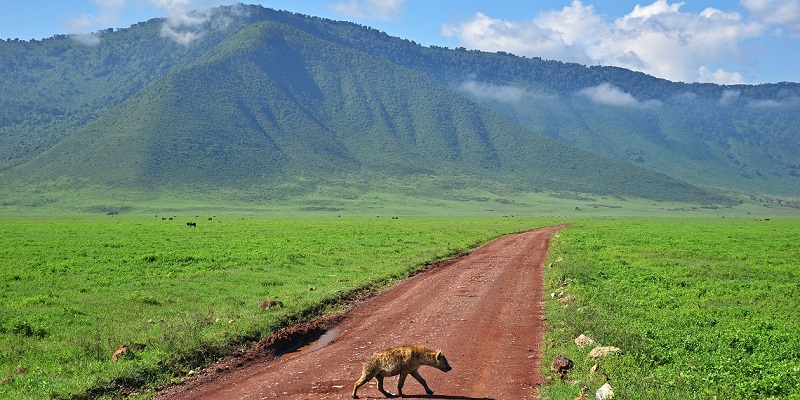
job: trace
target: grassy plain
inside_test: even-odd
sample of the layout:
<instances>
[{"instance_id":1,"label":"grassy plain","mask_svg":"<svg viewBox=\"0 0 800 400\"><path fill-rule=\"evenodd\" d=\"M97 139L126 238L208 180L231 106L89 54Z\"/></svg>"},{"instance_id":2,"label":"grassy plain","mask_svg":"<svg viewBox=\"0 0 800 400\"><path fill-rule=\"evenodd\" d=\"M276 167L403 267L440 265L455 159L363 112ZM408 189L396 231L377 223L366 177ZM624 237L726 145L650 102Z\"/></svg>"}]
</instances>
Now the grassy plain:
<instances>
[{"instance_id":1,"label":"grassy plain","mask_svg":"<svg viewBox=\"0 0 800 400\"><path fill-rule=\"evenodd\" d=\"M189 215L215 213L255 215L383 216L400 215L466 216L473 217L512 215L559 216L565 218L615 216L760 216L787 215L800 217L800 199L762 196L753 198L738 194L731 194L736 200L736 204L707 204L659 201L629 197L607 196L574 192L520 191L498 182L487 184L465 178L454 182L432 177L422 180L385 180L378 189L365 185L363 180L352 178L325 184L320 184L301 180L277 187L260 186L247 189L225 189L209 187L176 187L167 191L89 186L70 181L40 183L36 186L5 187L0 193L0 215L59 215L120 213L141 215L167 213Z\"/></svg>"},{"instance_id":2,"label":"grassy plain","mask_svg":"<svg viewBox=\"0 0 800 400\"><path fill-rule=\"evenodd\" d=\"M278 328L327 310L362 289L389 284L428 262L446 258L504 234L550 224L549 220L517 217L466 218L314 217L267 217L183 214L161 216L0 217L0 398L28 399L114 396L117 384L149 387L179 377L249 340L266 335ZM123 344L145 346L131 356L111 363L112 353ZM260 300L281 300L284 308L261 310L257 305ZM197 221L197 228L187 227L186 221Z\"/></svg>"},{"instance_id":3,"label":"grassy plain","mask_svg":"<svg viewBox=\"0 0 800 400\"><path fill-rule=\"evenodd\" d=\"M550 332L546 341L545 360L564 353L577 364L567 381L545 386L542 393L549 399L573 399L582 384L596 390L607 375L621 399L800 398L800 301L800 221L796 218L710 218L581 217L583 209L568 217L463 217L307 216L262 217L250 215L177 214L144 216L0 216L0 398L27 399L114 396L117 385L152 387L180 377L224 353L293 322L329 310L361 289L391 284L426 263L460 253L502 234L576 220L553 240L550 257L556 266L547 270L548 289L569 302L552 299L547 302ZM571 340L583 332L602 344L620 347L623 354L600 360L600 371L590 375L589 348L578 348ZM118 362L110 362L111 353L123 344L146 346ZM259 300L282 300L285 308L262 310L256 307ZM667 213L725 212L731 210L677 211ZM199 223L195 229L185 225L189 220ZM593 212L621 210L592 208Z\"/></svg>"},{"instance_id":4,"label":"grassy plain","mask_svg":"<svg viewBox=\"0 0 800 400\"><path fill-rule=\"evenodd\" d=\"M557 295L547 301L547 318L551 329L546 338L543 375L550 377L549 362L556 354L563 354L574 361L575 367L564 382L557 380L541 389L545 399L573 399L584 385L590 388L590 397L608 379L619 399L800 399L800 256L800 221L796 218L616 218L583 220L560 232L552 244L549 257L554 266L547 271L548 290ZM581 348L572 341L581 334L594 338L598 345L620 347L622 353L600 359L598 372L589 372L595 361L587 356L593 345Z\"/></svg>"}]
</instances>

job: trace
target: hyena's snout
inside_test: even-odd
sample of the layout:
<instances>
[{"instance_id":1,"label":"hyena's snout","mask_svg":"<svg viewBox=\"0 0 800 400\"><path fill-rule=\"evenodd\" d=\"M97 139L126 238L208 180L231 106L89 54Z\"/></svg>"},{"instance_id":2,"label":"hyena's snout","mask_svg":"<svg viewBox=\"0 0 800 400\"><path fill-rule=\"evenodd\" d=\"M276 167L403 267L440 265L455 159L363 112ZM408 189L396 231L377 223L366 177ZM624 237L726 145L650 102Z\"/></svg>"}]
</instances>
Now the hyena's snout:
<instances>
[{"instance_id":1,"label":"hyena's snout","mask_svg":"<svg viewBox=\"0 0 800 400\"><path fill-rule=\"evenodd\" d=\"M438 369L442 370L444 372L448 372L452 369L444 355L440 352L437 353L436 360Z\"/></svg>"}]
</instances>

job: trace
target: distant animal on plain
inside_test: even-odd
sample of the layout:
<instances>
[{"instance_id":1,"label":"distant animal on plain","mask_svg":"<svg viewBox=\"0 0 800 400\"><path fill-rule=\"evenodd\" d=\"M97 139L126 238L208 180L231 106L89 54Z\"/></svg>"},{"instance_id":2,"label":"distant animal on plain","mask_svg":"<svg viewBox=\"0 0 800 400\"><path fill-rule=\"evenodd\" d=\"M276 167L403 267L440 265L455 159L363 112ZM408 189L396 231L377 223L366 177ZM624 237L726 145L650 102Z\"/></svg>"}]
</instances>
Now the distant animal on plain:
<instances>
[{"instance_id":1,"label":"distant animal on plain","mask_svg":"<svg viewBox=\"0 0 800 400\"><path fill-rule=\"evenodd\" d=\"M446 372L452 369L444 355L441 351L428 349L421 345L405 345L384 349L373 353L363 366L361 377L355 382L352 394L353 399L358 398L357 389L375 377L378 383L378 390L387 397L395 397L392 393L386 391L383 386L384 377L399 375L398 388L398 396L404 396L402 390L406 377L410 374L423 386L427 394L432 396L433 392L418 372L419 366L426 365L431 366Z\"/></svg>"},{"instance_id":2,"label":"distant animal on plain","mask_svg":"<svg viewBox=\"0 0 800 400\"><path fill-rule=\"evenodd\" d=\"M258 306L262 309L268 309L274 307L283 307L283 303L279 300L263 300L258 303Z\"/></svg>"},{"instance_id":3,"label":"distant animal on plain","mask_svg":"<svg viewBox=\"0 0 800 400\"><path fill-rule=\"evenodd\" d=\"M187 226L191 227L195 227L197 226L196 222L190 222L192 221L188 222L187 221Z\"/></svg>"},{"instance_id":4,"label":"distant animal on plain","mask_svg":"<svg viewBox=\"0 0 800 400\"><path fill-rule=\"evenodd\" d=\"M127 345L123 345L114 352L111 358L111 362L115 362L120 358L128 354L129 350L129 349Z\"/></svg>"}]
</instances>

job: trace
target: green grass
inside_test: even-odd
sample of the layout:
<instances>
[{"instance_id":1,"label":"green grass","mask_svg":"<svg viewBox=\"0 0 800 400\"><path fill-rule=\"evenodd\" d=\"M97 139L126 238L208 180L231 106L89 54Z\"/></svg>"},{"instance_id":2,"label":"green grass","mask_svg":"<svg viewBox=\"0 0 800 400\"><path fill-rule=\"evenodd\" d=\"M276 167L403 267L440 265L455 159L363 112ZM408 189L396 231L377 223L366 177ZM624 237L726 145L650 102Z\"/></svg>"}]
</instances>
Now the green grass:
<instances>
[{"instance_id":1,"label":"green grass","mask_svg":"<svg viewBox=\"0 0 800 400\"><path fill-rule=\"evenodd\" d=\"M448 257L510 232L578 220L554 238L550 258L556 266L547 270L548 291L573 297L567 304L552 298L547 302L549 333L545 343L545 362L562 353L575 361L576 367L565 382L547 384L541 391L549 399L573 399L583 384L595 390L608 375L619 399L800 398L800 301L800 263L800 221L796 218L578 218L582 209L565 218L501 217L413 217L365 216L335 217L294 215L281 217L175 212L157 216L0 216L0 398L28 399L115 396L118 386L144 387L141 397L151 396L154 387L176 380L217 357L293 322L329 311L362 289L388 285L428 262ZM623 354L602 359L598 374L589 374L588 348L579 349L571 340L583 332L602 344L620 347ZM113 351L125 343L146 346L118 362L110 362ZM285 308L260 310L258 300L282 300ZM593 202L553 198L555 202ZM199 223L196 229L184 225L189 220Z\"/></svg>"},{"instance_id":2,"label":"green grass","mask_svg":"<svg viewBox=\"0 0 800 400\"><path fill-rule=\"evenodd\" d=\"M632 197L606 196L566 191L553 192L534 187L529 190L520 190L501 182L490 182L464 177L441 178L434 176L406 178L368 177L353 175L325 182L300 179L272 186L264 185L244 188L194 187L175 186L168 190L123 188L95 185L79 180L42 181L34 185L14 184L0 192L0 215L56 215L87 214L102 215L113 211L121 214L206 213L248 214L252 215L389 216L395 215L476 216L530 215L565 217L639 216L675 216L686 217L709 216L800 216L800 200L789 198L777 198L765 196L739 197L738 203L729 205L676 202L662 202Z\"/></svg>"},{"instance_id":3,"label":"green grass","mask_svg":"<svg viewBox=\"0 0 800 400\"><path fill-rule=\"evenodd\" d=\"M292 217L275 218L201 214L153 216L55 217L0 217L0 398L26 399L113 396L117 385L146 387L145 398L155 385L167 383L245 343L298 320L308 318L331 309L361 289L386 285L431 261L450 257L501 235L548 224L545 219L493 217L489 218ZM146 346L120 361L110 362L112 353L123 344ZM282 300L285 308L260 310L259 300ZM197 228L187 227L186 221L197 221Z\"/></svg>"},{"instance_id":4,"label":"green grass","mask_svg":"<svg viewBox=\"0 0 800 400\"><path fill-rule=\"evenodd\" d=\"M542 393L546 399L573 399L585 384L594 392L607 376L619 399L800 399L800 228L800 220L789 218L744 218L644 219L595 219L573 224L554 239L549 258L555 265L547 271L548 291L561 294L547 301L547 318L551 328L545 341L544 362L548 363L543 373L550 376L549 362L556 354L564 354L575 362L575 368L564 382L558 380L543 387ZM586 334L602 345L620 347L623 353L601 359L599 372L589 373L594 361L587 357L592 347L578 348L572 340L580 334Z\"/></svg>"}]
</instances>

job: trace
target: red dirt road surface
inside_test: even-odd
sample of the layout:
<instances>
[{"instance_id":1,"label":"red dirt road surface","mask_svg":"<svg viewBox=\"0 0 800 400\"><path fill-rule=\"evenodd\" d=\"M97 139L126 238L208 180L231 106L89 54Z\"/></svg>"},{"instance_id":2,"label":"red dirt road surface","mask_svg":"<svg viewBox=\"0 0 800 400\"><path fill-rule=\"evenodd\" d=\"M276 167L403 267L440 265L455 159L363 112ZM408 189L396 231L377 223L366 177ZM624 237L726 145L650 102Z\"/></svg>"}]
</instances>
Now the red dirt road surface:
<instances>
[{"instance_id":1,"label":"red dirt road surface","mask_svg":"<svg viewBox=\"0 0 800 400\"><path fill-rule=\"evenodd\" d=\"M544 265L550 237L561 228L553 227L505 236L489 243L464 256L449 260L409 278L374 296L358 302L341 316L324 327L330 332L322 341L334 340L323 347L277 357L252 354L259 347L268 348L270 343L257 345L250 355L224 359L192 379L159 392L157 399L350 399L354 382L359 378L363 362L376 350L403 344L421 344L444 353L453 369L447 373L425 365L418 370L435 394L428 397L421 385L409 375L402 390L407 397L451 399L538 399L537 388L541 383L539 351L543 337ZM374 379L358 390L359 398L379 399L384 397L377 389L377 383ZM396 394L397 377L385 378L385 390Z\"/></svg>"}]
</instances>

